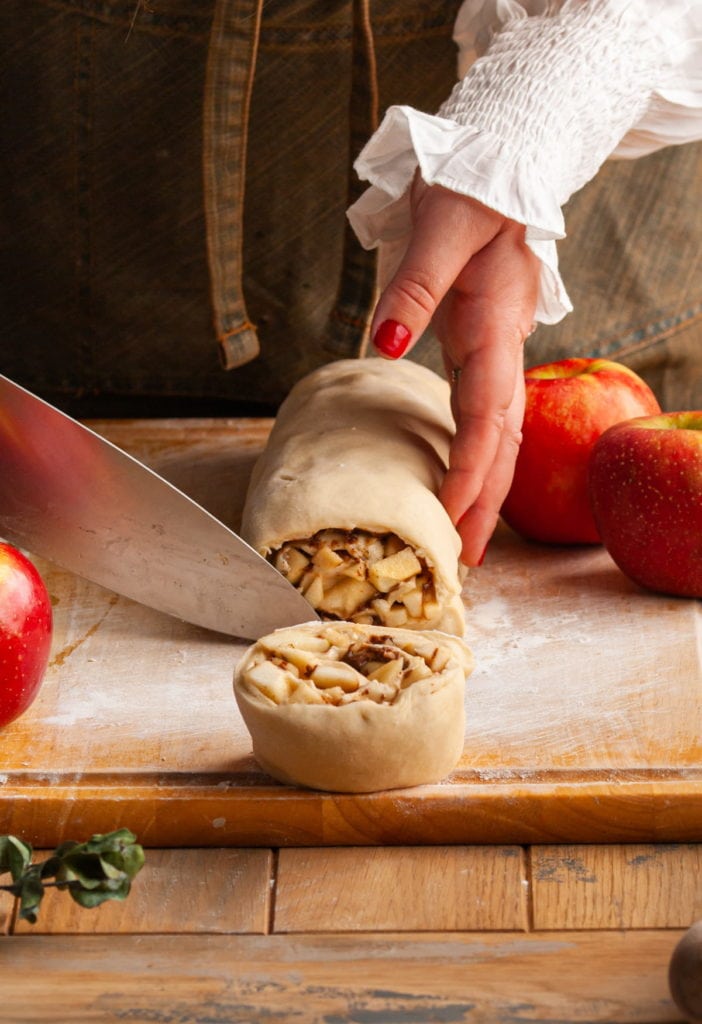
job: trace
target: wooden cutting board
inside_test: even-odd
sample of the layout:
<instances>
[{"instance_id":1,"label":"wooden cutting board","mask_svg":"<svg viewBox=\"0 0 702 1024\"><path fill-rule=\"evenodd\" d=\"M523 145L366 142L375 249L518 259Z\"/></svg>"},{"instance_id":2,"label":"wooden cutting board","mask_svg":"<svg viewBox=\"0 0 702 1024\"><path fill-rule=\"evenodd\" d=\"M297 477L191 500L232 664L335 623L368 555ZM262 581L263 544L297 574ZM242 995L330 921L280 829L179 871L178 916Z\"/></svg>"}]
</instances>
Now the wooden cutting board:
<instances>
[{"instance_id":1,"label":"wooden cutting board","mask_svg":"<svg viewBox=\"0 0 702 1024\"><path fill-rule=\"evenodd\" d=\"M277 785L258 769L232 694L232 673L245 645L152 611L37 559L56 608L52 661L39 696L27 714L0 733L0 833L19 833L39 847L127 825L150 846L589 842L702 840L702 622L699 602L648 595L624 579L602 548L566 549L528 545L501 527L481 568L471 573L465 587L466 635L478 662L466 690L467 725L464 754L456 771L440 785L360 796L322 794ZM93 427L161 473L228 524L237 529L247 478L271 426L270 420L96 422Z\"/></svg>"}]
</instances>

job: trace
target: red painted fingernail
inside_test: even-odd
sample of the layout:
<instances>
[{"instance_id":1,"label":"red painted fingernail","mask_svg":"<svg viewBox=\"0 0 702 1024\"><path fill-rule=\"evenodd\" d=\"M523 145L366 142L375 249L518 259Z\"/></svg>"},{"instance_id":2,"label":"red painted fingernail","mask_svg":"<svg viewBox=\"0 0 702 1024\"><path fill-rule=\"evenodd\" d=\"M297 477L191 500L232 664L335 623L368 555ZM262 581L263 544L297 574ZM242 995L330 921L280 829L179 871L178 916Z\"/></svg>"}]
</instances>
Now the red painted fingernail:
<instances>
[{"instance_id":1,"label":"red painted fingernail","mask_svg":"<svg viewBox=\"0 0 702 1024\"><path fill-rule=\"evenodd\" d=\"M404 354L410 342L411 334L406 327L394 320L386 320L380 324L373 339L374 346L385 356L392 359L397 359Z\"/></svg>"}]
</instances>

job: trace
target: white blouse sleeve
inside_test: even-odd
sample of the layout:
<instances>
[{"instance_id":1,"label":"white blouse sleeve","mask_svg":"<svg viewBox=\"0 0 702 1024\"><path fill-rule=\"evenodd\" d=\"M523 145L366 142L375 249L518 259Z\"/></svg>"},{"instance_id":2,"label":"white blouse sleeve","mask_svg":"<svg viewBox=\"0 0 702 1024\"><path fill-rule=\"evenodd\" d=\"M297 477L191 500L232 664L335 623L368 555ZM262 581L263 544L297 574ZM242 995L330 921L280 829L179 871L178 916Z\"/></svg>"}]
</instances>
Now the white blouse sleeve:
<instances>
[{"instance_id":1,"label":"white blouse sleeve","mask_svg":"<svg viewBox=\"0 0 702 1024\"><path fill-rule=\"evenodd\" d=\"M489 0L464 0L455 27L461 79L435 116L402 106L390 107L380 127L355 161L358 175L372 185L347 213L354 229L365 248L380 246L380 280L387 280L401 259L411 230L407 189L418 166L424 180L472 197L526 226L526 242L541 261L542 270L536 320L555 324L572 308L558 271L556 240L566 235L561 205L593 176L608 157L637 157L662 147L702 138L702 1L652 0Z\"/></svg>"}]
</instances>

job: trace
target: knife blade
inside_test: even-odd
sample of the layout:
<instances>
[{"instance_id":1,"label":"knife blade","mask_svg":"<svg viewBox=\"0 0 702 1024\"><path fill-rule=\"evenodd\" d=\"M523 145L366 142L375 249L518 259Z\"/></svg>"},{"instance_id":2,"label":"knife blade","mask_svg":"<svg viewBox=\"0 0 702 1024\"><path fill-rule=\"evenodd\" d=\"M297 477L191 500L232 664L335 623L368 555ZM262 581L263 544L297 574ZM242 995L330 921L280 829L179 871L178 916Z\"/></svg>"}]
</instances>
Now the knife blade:
<instances>
[{"instance_id":1,"label":"knife blade","mask_svg":"<svg viewBox=\"0 0 702 1024\"><path fill-rule=\"evenodd\" d=\"M276 628L319 618L301 594L269 563L236 534L188 496L128 453L4 376L0 374L0 537L87 579L152 608L205 628L237 637L255 639Z\"/></svg>"}]
</instances>

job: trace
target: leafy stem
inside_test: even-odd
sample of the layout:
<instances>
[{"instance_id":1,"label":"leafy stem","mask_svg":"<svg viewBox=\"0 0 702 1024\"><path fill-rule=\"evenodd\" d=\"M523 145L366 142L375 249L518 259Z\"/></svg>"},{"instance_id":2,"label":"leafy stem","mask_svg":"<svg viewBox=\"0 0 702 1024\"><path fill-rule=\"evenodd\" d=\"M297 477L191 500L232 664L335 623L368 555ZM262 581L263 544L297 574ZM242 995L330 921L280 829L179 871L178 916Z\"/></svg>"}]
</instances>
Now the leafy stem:
<instances>
[{"instance_id":1,"label":"leafy stem","mask_svg":"<svg viewBox=\"0 0 702 1024\"><path fill-rule=\"evenodd\" d=\"M143 866L145 858L143 849L136 841L136 836L125 827L107 834L96 834L84 843L70 841L62 844L44 861L32 864L33 849L31 845L11 835L0 835L0 875L10 873L12 880L11 884L0 884L0 890L9 892L19 899L19 918L35 924L46 887L68 890L74 902L85 908L95 907L108 900L124 900L129 893L132 880Z\"/></svg>"}]
</instances>

